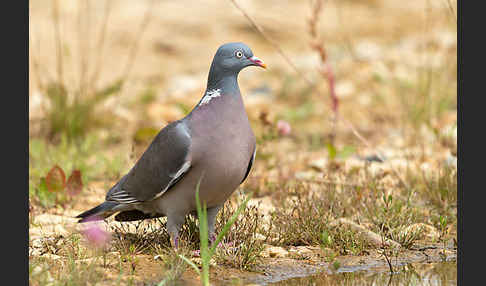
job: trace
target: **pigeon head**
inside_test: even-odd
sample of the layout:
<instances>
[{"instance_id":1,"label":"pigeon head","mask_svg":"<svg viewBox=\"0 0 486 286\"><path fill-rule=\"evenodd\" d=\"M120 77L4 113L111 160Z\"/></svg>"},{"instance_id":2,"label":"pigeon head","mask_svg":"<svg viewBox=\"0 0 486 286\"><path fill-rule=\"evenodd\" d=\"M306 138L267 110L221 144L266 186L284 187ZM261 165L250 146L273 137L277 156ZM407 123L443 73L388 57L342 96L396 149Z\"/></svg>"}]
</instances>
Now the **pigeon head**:
<instances>
[{"instance_id":1,"label":"pigeon head","mask_svg":"<svg viewBox=\"0 0 486 286\"><path fill-rule=\"evenodd\" d=\"M232 72L237 73L242 69L248 66L257 66L261 67L266 68L266 65L261 60L254 56L252 51L246 44L242 43L227 43L219 47L215 55L213 60L213 64L217 65L223 70Z\"/></svg>"},{"instance_id":2,"label":"pigeon head","mask_svg":"<svg viewBox=\"0 0 486 286\"><path fill-rule=\"evenodd\" d=\"M210 70L208 81L209 84L213 83L226 76L237 76L242 69L249 66L256 66L266 68L266 66L263 61L256 57L251 50L246 44L238 42L233 43L227 43L220 46L217 51L213 59Z\"/></svg>"}]
</instances>

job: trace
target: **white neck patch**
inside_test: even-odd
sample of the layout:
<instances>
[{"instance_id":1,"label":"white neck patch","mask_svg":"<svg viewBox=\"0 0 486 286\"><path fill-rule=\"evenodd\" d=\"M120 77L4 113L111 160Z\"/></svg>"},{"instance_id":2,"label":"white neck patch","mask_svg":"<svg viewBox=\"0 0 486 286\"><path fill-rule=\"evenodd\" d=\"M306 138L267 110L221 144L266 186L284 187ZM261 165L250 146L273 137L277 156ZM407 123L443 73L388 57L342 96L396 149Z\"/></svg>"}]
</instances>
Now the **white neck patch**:
<instances>
[{"instance_id":1,"label":"white neck patch","mask_svg":"<svg viewBox=\"0 0 486 286\"><path fill-rule=\"evenodd\" d=\"M202 99L199 105L199 106L207 104L214 98L221 96L221 89L214 89L206 92L206 93Z\"/></svg>"}]
</instances>

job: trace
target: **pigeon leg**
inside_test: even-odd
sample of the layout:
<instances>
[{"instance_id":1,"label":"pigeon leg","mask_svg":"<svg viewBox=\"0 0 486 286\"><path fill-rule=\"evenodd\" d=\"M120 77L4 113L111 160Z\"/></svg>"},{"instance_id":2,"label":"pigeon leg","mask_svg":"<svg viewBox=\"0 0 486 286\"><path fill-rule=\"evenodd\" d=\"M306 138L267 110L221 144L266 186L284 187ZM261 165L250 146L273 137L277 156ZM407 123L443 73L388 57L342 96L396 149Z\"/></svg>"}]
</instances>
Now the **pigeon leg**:
<instances>
[{"instance_id":1,"label":"pigeon leg","mask_svg":"<svg viewBox=\"0 0 486 286\"><path fill-rule=\"evenodd\" d=\"M167 215L167 230L170 234L172 247L177 250L179 246L179 232L183 224L185 219L185 215L177 214L169 214L171 215Z\"/></svg>"},{"instance_id":2,"label":"pigeon leg","mask_svg":"<svg viewBox=\"0 0 486 286\"><path fill-rule=\"evenodd\" d=\"M221 208L221 206L218 206L210 208L207 211L207 217L208 229L209 239L211 244L216 240L215 225L216 216Z\"/></svg>"},{"instance_id":3,"label":"pigeon leg","mask_svg":"<svg viewBox=\"0 0 486 286\"><path fill-rule=\"evenodd\" d=\"M215 228L215 221L217 214L222 206L215 206L217 207L208 208L207 211L207 220L208 226L209 244L213 244L216 239ZM200 250L197 250L193 251L193 256L198 257L200 257ZM220 244L217 246L221 246L221 242Z\"/></svg>"},{"instance_id":4,"label":"pigeon leg","mask_svg":"<svg viewBox=\"0 0 486 286\"><path fill-rule=\"evenodd\" d=\"M211 208L209 208L207 213L208 215L207 219L208 221L209 240L212 245L215 241L217 237L215 231L215 222L217 214L221 208L223 206L222 205ZM219 246L217 247L230 248L234 247L234 241L232 241L227 243L221 242L217 245Z\"/></svg>"}]
</instances>

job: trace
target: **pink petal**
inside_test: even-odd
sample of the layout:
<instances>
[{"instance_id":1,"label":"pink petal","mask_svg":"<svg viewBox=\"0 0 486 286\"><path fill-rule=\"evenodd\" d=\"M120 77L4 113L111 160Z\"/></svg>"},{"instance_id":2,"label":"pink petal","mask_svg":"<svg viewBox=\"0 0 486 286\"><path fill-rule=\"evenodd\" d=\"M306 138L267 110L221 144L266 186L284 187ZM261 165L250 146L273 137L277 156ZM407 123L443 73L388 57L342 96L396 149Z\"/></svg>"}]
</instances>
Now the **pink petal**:
<instances>
[{"instance_id":1,"label":"pink petal","mask_svg":"<svg viewBox=\"0 0 486 286\"><path fill-rule=\"evenodd\" d=\"M87 222L86 225L87 225L81 232L87 241L92 245L97 248L102 248L106 246L109 242L111 238L111 234L104 229L103 229L99 223L93 222Z\"/></svg>"},{"instance_id":2,"label":"pink petal","mask_svg":"<svg viewBox=\"0 0 486 286\"><path fill-rule=\"evenodd\" d=\"M286 136L290 134L291 132L291 127L289 123L283 120L279 120L277 123L277 129L279 134L283 136Z\"/></svg>"}]
</instances>

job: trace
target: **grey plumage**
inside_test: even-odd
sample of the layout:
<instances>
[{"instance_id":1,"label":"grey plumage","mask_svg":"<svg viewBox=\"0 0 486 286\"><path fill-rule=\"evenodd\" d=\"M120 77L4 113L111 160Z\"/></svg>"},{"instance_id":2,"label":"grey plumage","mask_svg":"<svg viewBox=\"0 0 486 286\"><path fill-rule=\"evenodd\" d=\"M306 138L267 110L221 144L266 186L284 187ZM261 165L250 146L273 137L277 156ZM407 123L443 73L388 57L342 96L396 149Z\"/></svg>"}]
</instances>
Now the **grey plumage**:
<instances>
[{"instance_id":1,"label":"grey plumage","mask_svg":"<svg viewBox=\"0 0 486 286\"><path fill-rule=\"evenodd\" d=\"M237 77L240 70L248 66L257 66L266 67L262 61L255 57L249 47L242 43L228 43L219 47L213 59L209 72L206 92L194 109L185 117L168 125L160 131L140 158L129 172L108 191L104 203L77 216L82 223L90 218L102 219L118 213L114 218L119 221L127 221L167 216L167 228L173 243L177 248L179 232L186 215L196 210L195 195L196 184L200 181L200 199L208 206L208 223L210 236L214 236L214 222L219 209L238 186L247 178L254 160L256 149L255 137L251 129L237 82Z\"/></svg>"}]
</instances>

